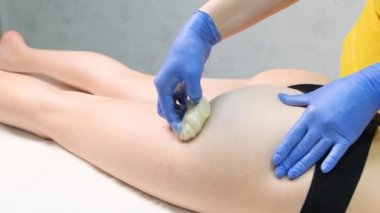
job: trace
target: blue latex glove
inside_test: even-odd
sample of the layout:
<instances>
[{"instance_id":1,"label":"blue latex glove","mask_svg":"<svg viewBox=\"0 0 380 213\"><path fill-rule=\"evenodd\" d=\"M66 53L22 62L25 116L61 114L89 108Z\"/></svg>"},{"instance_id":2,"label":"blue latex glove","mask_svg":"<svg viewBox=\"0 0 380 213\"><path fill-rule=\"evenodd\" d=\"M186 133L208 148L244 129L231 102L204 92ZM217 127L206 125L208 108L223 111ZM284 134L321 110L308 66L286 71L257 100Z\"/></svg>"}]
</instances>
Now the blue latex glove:
<instances>
[{"instance_id":1,"label":"blue latex glove","mask_svg":"<svg viewBox=\"0 0 380 213\"><path fill-rule=\"evenodd\" d=\"M189 100L194 103L198 103L202 96L202 91L200 82L205 63L209 56L213 45L219 42L221 39L220 35L213 21L209 15L202 11L196 11L178 35L174 41L167 57L164 63L156 77L154 82L158 93L158 114L167 120L175 133L179 134L181 131L181 121L186 110L186 105Z\"/></svg>"},{"instance_id":2,"label":"blue latex glove","mask_svg":"<svg viewBox=\"0 0 380 213\"><path fill-rule=\"evenodd\" d=\"M306 110L285 137L282 143L275 152L272 161L276 167L275 172L276 177L282 177L286 175L291 179L297 178L305 172L328 152L327 156L324 160L321 166L322 172L326 173L332 170L340 159L351 145L355 142L362 133L380 107L380 63L378 63L350 76L336 80L310 93L297 95L290 95L280 94L279 97L282 102L291 106L307 106Z\"/></svg>"}]
</instances>

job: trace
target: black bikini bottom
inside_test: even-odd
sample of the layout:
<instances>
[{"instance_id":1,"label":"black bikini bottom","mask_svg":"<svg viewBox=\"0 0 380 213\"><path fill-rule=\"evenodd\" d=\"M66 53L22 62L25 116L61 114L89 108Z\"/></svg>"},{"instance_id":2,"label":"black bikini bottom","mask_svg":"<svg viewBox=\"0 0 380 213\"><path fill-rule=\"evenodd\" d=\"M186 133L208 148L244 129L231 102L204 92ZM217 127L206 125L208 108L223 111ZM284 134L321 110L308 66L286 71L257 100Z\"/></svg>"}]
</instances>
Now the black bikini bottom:
<instances>
[{"instance_id":1,"label":"black bikini bottom","mask_svg":"<svg viewBox=\"0 0 380 213\"><path fill-rule=\"evenodd\" d=\"M332 171L326 174L321 172L321 165L324 159L327 155L322 158L316 164L312 181L306 198L301 211L302 213L317 212L335 212L333 213L345 212L361 176L370 148L372 141L377 129L380 119L379 114L376 114L365 130L355 143L351 146ZM288 87L305 93L310 92L321 87L321 85L303 84L290 86Z\"/></svg>"}]
</instances>

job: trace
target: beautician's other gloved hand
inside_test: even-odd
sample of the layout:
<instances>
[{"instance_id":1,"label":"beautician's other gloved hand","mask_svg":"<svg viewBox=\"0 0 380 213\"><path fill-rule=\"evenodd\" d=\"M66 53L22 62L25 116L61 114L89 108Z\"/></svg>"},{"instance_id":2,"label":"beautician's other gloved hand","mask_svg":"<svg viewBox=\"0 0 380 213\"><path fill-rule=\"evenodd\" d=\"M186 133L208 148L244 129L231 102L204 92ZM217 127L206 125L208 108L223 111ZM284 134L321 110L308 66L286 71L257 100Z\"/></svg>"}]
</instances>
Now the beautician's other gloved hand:
<instances>
[{"instance_id":1,"label":"beautician's other gloved hand","mask_svg":"<svg viewBox=\"0 0 380 213\"><path fill-rule=\"evenodd\" d=\"M272 161L276 167L275 174L278 178L286 175L291 179L297 178L312 166L328 152L327 156L324 160L321 166L322 172L326 173L332 170L347 150L358 138L362 133L380 107L380 62L350 76L336 80L310 93L297 95L290 95L280 94L279 97L282 102L291 106L305 106L307 107L300 119L296 122L274 154Z\"/></svg>"},{"instance_id":2,"label":"beautician's other gloved hand","mask_svg":"<svg viewBox=\"0 0 380 213\"><path fill-rule=\"evenodd\" d=\"M196 11L188 22L177 36L173 43L168 55L164 63L156 77L154 82L158 93L158 111L159 115L167 120L174 131L178 134L181 132L181 120L185 110L187 101L198 103L202 96L202 91L200 83L201 77L205 63L209 56L213 45L219 42L221 39L220 35L213 21L209 15L202 11Z\"/></svg>"}]
</instances>

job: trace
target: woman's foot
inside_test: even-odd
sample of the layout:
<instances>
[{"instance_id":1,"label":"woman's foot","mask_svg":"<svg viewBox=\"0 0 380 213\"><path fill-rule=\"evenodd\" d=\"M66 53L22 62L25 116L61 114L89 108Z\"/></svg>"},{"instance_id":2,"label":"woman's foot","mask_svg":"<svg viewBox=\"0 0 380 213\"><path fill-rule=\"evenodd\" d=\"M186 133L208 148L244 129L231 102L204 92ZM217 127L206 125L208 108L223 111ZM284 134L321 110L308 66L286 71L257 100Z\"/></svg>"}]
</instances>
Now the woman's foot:
<instances>
[{"instance_id":1,"label":"woman's foot","mask_svg":"<svg viewBox=\"0 0 380 213\"><path fill-rule=\"evenodd\" d=\"M0 42L0 69L7 71L18 72L22 72L24 67L23 56L25 55L23 54L27 49L28 47L25 42L23 38L18 32L14 31L8 31L2 35Z\"/></svg>"}]
</instances>

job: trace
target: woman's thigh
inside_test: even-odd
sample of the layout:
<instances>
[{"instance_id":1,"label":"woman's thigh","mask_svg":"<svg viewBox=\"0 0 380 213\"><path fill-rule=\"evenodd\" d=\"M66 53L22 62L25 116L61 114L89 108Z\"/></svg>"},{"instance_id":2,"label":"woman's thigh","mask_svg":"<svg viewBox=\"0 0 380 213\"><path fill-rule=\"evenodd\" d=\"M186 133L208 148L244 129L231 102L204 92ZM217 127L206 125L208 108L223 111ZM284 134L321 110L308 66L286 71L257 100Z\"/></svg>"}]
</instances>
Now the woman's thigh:
<instances>
[{"instance_id":1,"label":"woman's thigh","mask_svg":"<svg viewBox=\"0 0 380 213\"><path fill-rule=\"evenodd\" d=\"M114 176L154 196L183 207L198 211L213 211L218 212L238 210L250 212L255 211L276 211L291 212L298 211L306 194L311 178L310 172L296 181L279 180L274 177L270 161L273 150L286 132L302 112L302 109L287 107L278 101L277 94L284 91L289 93L296 92L282 87L264 86L258 86L239 90L223 95L212 101L212 114L203 131L196 139L187 143L180 142L170 131L165 121L158 117L155 112L155 104L145 103L87 95L68 91L56 110L49 110L55 113L48 118L50 136L66 149Z\"/></svg>"}]
</instances>

